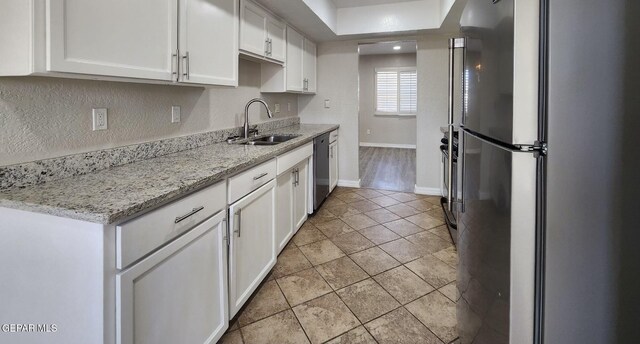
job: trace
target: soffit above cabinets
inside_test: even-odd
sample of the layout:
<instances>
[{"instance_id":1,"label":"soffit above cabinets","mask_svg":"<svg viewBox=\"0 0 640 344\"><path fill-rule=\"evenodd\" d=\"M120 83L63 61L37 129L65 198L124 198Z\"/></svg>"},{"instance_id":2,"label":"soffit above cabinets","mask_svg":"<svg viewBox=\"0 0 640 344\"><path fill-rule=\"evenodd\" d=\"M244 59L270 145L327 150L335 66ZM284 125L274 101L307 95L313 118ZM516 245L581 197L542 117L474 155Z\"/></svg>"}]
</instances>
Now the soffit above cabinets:
<instances>
[{"instance_id":1,"label":"soffit above cabinets","mask_svg":"<svg viewBox=\"0 0 640 344\"><path fill-rule=\"evenodd\" d=\"M260 3L301 31L307 36L316 41L325 41L386 36L413 35L422 31L441 31L446 27L448 31L458 23L459 15L451 15L459 7L459 3L466 3L467 0L338 0L256 0Z\"/></svg>"},{"instance_id":2,"label":"soffit above cabinets","mask_svg":"<svg viewBox=\"0 0 640 344\"><path fill-rule=\"evenodd\" d=\"M388 4L403 2L407 2L407 0L331 0L337 8L357 7L368 6L373 5Z\"/></svg>"}]
</instances>

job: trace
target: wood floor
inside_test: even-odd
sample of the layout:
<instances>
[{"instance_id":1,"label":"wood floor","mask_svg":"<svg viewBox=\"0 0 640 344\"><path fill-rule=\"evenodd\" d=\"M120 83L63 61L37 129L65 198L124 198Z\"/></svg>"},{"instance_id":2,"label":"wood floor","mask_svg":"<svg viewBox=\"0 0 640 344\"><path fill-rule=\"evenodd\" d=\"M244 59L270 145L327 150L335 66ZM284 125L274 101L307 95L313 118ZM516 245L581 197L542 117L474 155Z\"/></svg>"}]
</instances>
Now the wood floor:
<instances>
[{"instance_id":1,"label":"wood floor","mask_svg":"<svg viewBox=\"0 0 640 344\"><path fill-rule=\"evenodd\" d=\"M361 186L365 188L372 188L386 190L409 192L413 192L416 181L416 149L410 149L390 148L368 147L359 147L359 165L361 180Z\"/></svg>"}]
</instances>

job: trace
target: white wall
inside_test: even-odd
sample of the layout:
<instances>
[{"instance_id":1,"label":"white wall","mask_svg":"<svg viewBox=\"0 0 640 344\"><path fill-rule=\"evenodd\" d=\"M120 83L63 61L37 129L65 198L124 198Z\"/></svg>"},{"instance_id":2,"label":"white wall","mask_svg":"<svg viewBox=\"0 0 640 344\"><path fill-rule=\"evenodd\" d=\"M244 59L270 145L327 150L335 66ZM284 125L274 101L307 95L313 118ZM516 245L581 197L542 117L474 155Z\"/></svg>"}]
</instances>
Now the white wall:
<instances>
[{"instance_id":1,"label":"white wall","mask_svg":"<svg viewBox=\"0 0 640 344\"><path fill-rule=\"evenodd\" d=\"M358 41L333 41L318 44L317 77L317 94L313 96L300 96L298 108L302 123L335 123L340 125L339 162L339 179L343 181L357 182L359 178L358 157ZM329 99L331 103L330 108L324 108L324 99Z\"/></svg>"},{"instance_id":2,"label":"white wall","mask_svg":"<svg viewBox=\"0 0 640 344\"><path fill-rule=\"evenodd\" d=\"M323 42L318 45L318 88L316 96L300 96L298 106L301 123L340 123L339 178L346 181L359 181L358 150L359 137L358 120L358 62L359 56L357 51L358 41L343 41ZM439 142L442 136L439 127L447 124L448 45L446 36L421 35L418 39L417 65L418 79L417 152L417 186L432 192L439 192L440 184L440 165L441 157L439 149ZM329 109L324 108L324 99L329 99L332 105Z\"/></svg>"},{"instance_id":3,"label":"white wall","mask_svg":"<svg viewBox=\"0 0 640 344\"><path fill-rule=\"evenodd\" d=\"M304 3L330 28L333 32L337 32L337 10L332 0L303 0Z\"/></svg>"},{"instance_id":4,"label":"white wall","mask_svg":"<svg viewBox=\"0 0 640 344\"><path fill-rule=\"evenodd\" d=\"M360 143L403 145L416 146L416 116L375 116L375 68L400 67L416 67L416 53L403 54L366 55L360 55L359 62L359 85L360 89L359 100L360 109L359 114L359 131ZM367 130L370 130L370 134L367 134Z\"/></svg>"},{"instance_id":5,"label":"white wall","mask_svg":"<svg viewBox=\"0 0 640 344\"><path fill-rule=\"evenodd\" d=\"M420 0L418 1L412 1L365 6L338 8L337 15L337 35L344 35L374 33L379 33L384 32L388 33L429 29L436 29L441 26L440 0Z\"/></svg>"},{"instance_id":6,"label":"white wall","mask_svg":"<svg viewBox=\"0 0 640 344\"><path fill-rule=\"evenodd\" d=\"M0 166L113 147L239 126L244 123L244 106L249 99L260 96L260 64L240 59L239 88L220 87L210 88L158 85L35 77L0 78ZM297 95L263 95L272 107L278 101L281 105L282 112L274 116L279 118L297 115ZM91 107L105 107L109 109L108 120L109 129L105 131L91 131ZM269 120L265 112L256 105L251 108L250 124ZM171 124L171 105L181 105L181 123ZM291 112L287 112L287 103L291 103Z\"/></svg>"},{"instance_id":7,"label":"white wall","mask_svg":"<svg viewBox=\"0 0 640 344\"><path fill-rule=\"evenodd\" d=\"M440 0L440 15L441 21L444 21L452 7L456 1L457 0Z\"/></svg>"},{"instance_id":8,"label":"white wall","mask_svg":"<svg viewBox=\"0 0 640 344\"><path fill-rule=\"evenodd\" d=\"M430 191L434 193L438 191L441 183L440 169L441 153L439 149L439 141L443 137L439 127L447 125L448 73L448 42L446 37L432 36L423 36L418 39L417 63L418 73L418 91L417 140L416 163L417 167L416 180L416 186L424 191Z\"/></svg>"}]
</instances>

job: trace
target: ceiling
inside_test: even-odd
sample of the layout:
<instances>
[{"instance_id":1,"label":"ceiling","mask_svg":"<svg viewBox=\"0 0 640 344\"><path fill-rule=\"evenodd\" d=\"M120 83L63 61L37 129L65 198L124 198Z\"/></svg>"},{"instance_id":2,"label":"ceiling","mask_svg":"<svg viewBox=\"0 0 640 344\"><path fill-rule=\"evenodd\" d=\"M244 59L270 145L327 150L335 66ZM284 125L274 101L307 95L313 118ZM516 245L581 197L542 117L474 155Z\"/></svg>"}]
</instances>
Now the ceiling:
<instances>
[{"instance_id":1,"label":"ceiling","mask_svg":"<svg viewBox=\"0 0 640 344\"><path fill-rule=\"evenodd\" d=\"M467 0L311 0L256 0L310 39L318 42L351 39L373 39L385 37L415 36L419 32L441 33L448 32L457 32L460 15L456 9L462 7Z\"/></svg>"},{"instance_id":2,"label":"ceiling","mask_svg":"<svg viewBox=\"0 0 640 344\"><path fill-rule=\"evenodd\" d=\"M374 55L391 54L414 53L416 52L416 41L393 41L389 42L384 42L367 44L363 44L359 45L359 55ZM399 46L402 48L399 50L394 50L393 47L395 46Z\"/></svg>"},{"instance_id":3,"label":"ceiling","mask_svg":"<svg viewBox=\"0 0 640 344\"><path fill-rule=\"evenodd\" d=\"M332 0L336 8L340 8L357 7L374 5L387 4L403 2L412 1L410 0Z\"/></svg>"}]
</instances>

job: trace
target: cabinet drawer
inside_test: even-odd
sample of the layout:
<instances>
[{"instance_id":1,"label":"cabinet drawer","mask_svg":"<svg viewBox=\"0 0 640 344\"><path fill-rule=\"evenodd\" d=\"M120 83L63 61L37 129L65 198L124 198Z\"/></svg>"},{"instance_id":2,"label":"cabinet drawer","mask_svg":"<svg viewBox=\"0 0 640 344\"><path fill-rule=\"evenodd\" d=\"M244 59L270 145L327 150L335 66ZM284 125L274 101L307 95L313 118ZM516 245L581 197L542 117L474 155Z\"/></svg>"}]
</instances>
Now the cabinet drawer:
<instances>
[{"instance_id":1,"label":"cabinet drawer","mask_svg":"<svg viewBox=\"0 0 640 344\"><path fill-rule=\"evenodd\" d=\"M272 159L272 160L250 169L230 178L228 182L228 203L231 204L273 179L276 177L276 159Z\"/></svg>"},{"instance_id":2,"label":"cabinet drawer","mask_svg":"<svg viewBox=\"0 0 640 344\"><path fill-rule=\"evenodd\" d=\"M329 142L331 143L337 140L338 138L338 130L335 130L330 133L330 137Z\"/></svg>"},{"instance_id":3,"label":"cabinet drawer","mask_svg":"<svg viewBox=\"0 0 640 344\"><path fill-rule=\"evenodd\" d=\"M299 163L301 161L309 157L313 154L313 143L312 142L277 157L277 174L279 175L283 173Z\"/></svg>"},{"instance_id":4,"label":"cabinet drawer","mask_svg":"<svg viewBox=\"0 0 640 344\"><path fill-rule=\"evenodd\" d=\"M225 183L222 182L206 188L160 208L117 226L116 231L116 268L122 269L152 251L177 237L187 230L192 228L199 223L218 212L226 208L226 192Z\"/></svg>"}]
</instances>

